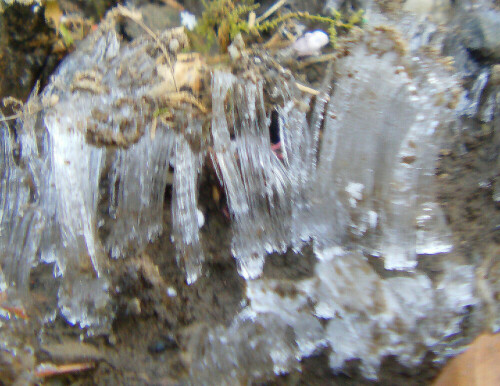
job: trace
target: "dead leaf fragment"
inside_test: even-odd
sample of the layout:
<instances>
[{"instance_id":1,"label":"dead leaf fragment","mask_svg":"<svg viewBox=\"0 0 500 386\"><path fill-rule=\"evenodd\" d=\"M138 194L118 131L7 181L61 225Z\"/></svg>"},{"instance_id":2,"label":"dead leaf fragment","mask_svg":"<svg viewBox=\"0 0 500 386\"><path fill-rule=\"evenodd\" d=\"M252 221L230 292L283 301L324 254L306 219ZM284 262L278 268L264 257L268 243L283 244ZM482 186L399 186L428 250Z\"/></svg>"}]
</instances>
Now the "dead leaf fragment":
<instances>
[{"instance_id":1,"label":"dead leaf fragment","mask_svg":"<svg viewBox=\"0 0 500 386\"><path fill-rule=\"evenodd\" d=\"M61 343L46 344L41 347L50 357L52 361L59 363L86 362L98 361L104 358L104 355L95 346L78 341L66 340Z\"/></svg>"},{"instance_id":2,"label":"dead leaf fragment","mask_svg":"<svg viewBox=\"0 0 500 386\"><path fill-rule=\"evenodd\" d=\"M52 0L48 0L45 4L45 18L48 24L51 25L57 30L59 29L60 22L63 15L63 13L59 6L57 1Z\"/></svg>"},{"instance_id":3,"label":"dead leaf fragment","mask_svg":"<svg viewBox=\"0 0 500 386\"><path fill-rule=\"evenodd\" d=\"M486 333L479 336L464 353L452 359L446 366L434 382L432 386L495 386L500 385L500 334L492 334Z\"/></svg>"}]
</instances>

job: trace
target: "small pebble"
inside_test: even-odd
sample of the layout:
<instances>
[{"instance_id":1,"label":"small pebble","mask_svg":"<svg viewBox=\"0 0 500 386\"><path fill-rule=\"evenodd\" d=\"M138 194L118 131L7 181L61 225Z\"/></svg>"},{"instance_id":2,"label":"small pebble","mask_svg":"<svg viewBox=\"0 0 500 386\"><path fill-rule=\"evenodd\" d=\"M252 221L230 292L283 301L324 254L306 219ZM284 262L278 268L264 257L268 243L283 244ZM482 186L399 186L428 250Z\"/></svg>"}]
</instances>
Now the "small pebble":
<instances>
[{"instance_id":1,"label":"small pebble","mask_svg":"<svg viewBox=\"0 0 500 386\"><path fill-rule=\"evenodd\" d=\"M117 338L116 335L112 334L108 336L108 343L112 346L116 346L117 342Z\"/></svg>"},{"instance_id":2,"label":"small pebble","mask_svg":"<svg viewBox=\"0 0 500 386\"><path fill-rule=\"evenodd\" d=\"M198 226L199 228L203 227L203 226L205 222L205 218L203 212L201 210L197 209L197 218Z\"/></svg>"},{"instance_id":3,"label":"small pebble","mask_svg":"<svg viewBox=\"0 0 500 386\"><path fill-rule=\"evenodd\" d=\"M329 38L325 31L317 30L312 32L308 32L298 39L293 43L292 47L296 52L300 56L306 56L319 55L321 49L329 43Z\"/></svg>"},{"instance_id":4,"label":"small pebble","mask_svg":"<svg viewBox=\"0 0 500 386\"><path fill-rule=\"evenodd\" d=\"M500 64L498 64L493 66L492 67L491 72L490 81L492 85L500 85Z\"/></svg>"},{"instance_id":5,"label":"small pebble","mask_svg":"<svg viewBox=\"0 0 500 386\"><path fill-rule=\"evenodd\" d=\"M141 303L139 299L137 298L133 298L135 299L130 300L127 305L127 313L130 315L140 315L141 311Z\"/></svg>"},{"instance_id":6,"label":"small pebble","mask_svg":"<svg viewBox=\"0 0 500 386\"><path fill-rule=\"evenodd\" d=\"M178 345L174 337L170 335L165 335L160 337L148 346L148 351L152 354L158 354L162 353L167 350L176 348L179 346Z\"/></svg>"},{"instance_id":7,"label":"small pebble","mask_svg":"<svg viewBox=\"0 0 500 386\"><path fill-rule=\"evenodd\" d=\"M167 294L169 297L173 297L177 296L177 291L172 287L168 287L167 290Z\"/></svg>"}]
</instances>

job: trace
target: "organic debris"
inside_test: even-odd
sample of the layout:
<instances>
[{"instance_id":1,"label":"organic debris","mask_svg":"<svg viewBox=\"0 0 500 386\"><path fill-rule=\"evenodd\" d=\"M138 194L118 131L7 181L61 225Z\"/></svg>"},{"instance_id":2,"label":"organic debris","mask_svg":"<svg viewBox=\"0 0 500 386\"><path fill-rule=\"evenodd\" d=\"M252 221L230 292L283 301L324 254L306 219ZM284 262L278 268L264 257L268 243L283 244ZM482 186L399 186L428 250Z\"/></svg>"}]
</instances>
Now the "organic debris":
<instances>
[{"instance_id":1,"label":"organic debris","mask_svg":"<svg viewBox=\"0 0 500 386\"><path fill-rule=\"evenodd\" d=\"M237 3L232 0L218 0L210 1L202 0L204 8L201 19L198 23L193 32L189 34L194 49L203 52L209 52L216 42L221 52L226 52L229 46L239 33L244 34L246 42L255 41L263 33L270 33L288 21L295 20L301 20L326 25L332 47L336 45L339 31L348 31L354 26L362 24L363 20L363 10L346 16L337 11L331 16L313 15L307 12L290 12L275 16L274 14L284 2L279 2L261 17L256 18L254 12L261 6L252 0L245 0Z\"/></svg>"},{"instance_id":2,"label":"organic debris","mask_svg":"<svg viewBox=\"0 0 500 386\"><path fill-rule=\"evenodd\" d=\"M469 346L465 352L452 359L433 383L432 386L492 386L500 384L500 370L498 366L500 359L500 334L492 334L486 333L481 335Z\"/></svg>"}]
</instances>

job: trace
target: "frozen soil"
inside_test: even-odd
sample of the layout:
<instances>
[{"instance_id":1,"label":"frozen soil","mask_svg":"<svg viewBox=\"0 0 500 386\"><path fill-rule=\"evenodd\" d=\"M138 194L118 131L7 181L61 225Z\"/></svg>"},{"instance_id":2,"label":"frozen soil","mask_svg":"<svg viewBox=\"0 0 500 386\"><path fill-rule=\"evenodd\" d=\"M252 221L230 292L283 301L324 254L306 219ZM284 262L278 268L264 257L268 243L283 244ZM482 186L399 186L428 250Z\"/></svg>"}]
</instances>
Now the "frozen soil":
<instances>
[{"instance_id":1,"label":"frozen soil","mask_svg":"<svg viewBox=\"0 0 500 386\"><path fill-rule=\"evenodd\" d=\"M205 179L200 200L207 221L203 229L204 244L211 253L206 267L206 274L191 286L186 285L183 274L176 265L174 247L169 237L170 220L165 221L165 234L141 255L115 264L114 283L119 287L117 316L110 336L85 339L84 345L75 350L74 343L79 341L80 331L59 319L45 331L45 344L40 347L40 358L64 361L78 358L78 350L85 359L87 344L95 349L87 359L98 360L95 370L75 375L47 379L46 384L178 384L188 382L189 358L182 356L182 346L191 332L206 325L227 324L242 307L244 281L236 274L236 267L229 250L229 222L209 194L214 186ZM491 174L496 162L480 159L477 152L486 152L491 142L481 138L474 149L459 157L448 155L442 158L438 170L438 185L443 207L450 221L458 251L452 258L484 259L486 253L499 253L498 235L495 231L495 221L500 221L500 211L494 206L488 190L480 187L478 183ZM269 380L263 380L260 384L371 384L360 375L357 361L352 361L342 374L334 374L329 370L327 350L303 360L303 370ZM264 271L266 277L296 279L310 276L314 265L314 258L309 248L305 248L302 255L290 253L268 257ZM418 369L406 369L393 358L388 358L383 362L379 384L427 384L437 373L440 368L433 363L430 354ZM52 351L56 344L68 345L68 353ZM170 218L170 207L165 206L165 220ZM433 271L433 263L428 261L425 270ZM177 296L169 296L167 290L175 289ZM470 210L475 210L475 216L471 218ZM459 139L450 137L451 144ZM476 173L470 172L473 166Z\"/></svg>"},{"instance_id":2,"label":"frozen soil","mask_svg":"<svg viewBox=\"0 0 500 386\"><path fill-rule=\"evenodd\" d=\"M215 177L207 171L201 185L200 207L205 214L203 241L208 254L205 275L189 287L175 261L175 248L169 237L170 219L170 208L167 201L165 208L165 232L161 238L149 246L145 252L130 260L119 261L114 264L114 284L121 289L116 295L118 306L116 319L110 336L89 338L76 351L73 344L79 341L81 331L58 319L45 333L45 345L40 348L40 355L52 361L78 359L77 351L82 351L82 357L98 361L96 368L88 372L44 380L46 384L185 384L189 382L188 368L190 358L183 354L183 348L191 334L201 328L218 324L228 325L234 316L244 305L244 280L237 274L235 264L230 253L230 224L224 214L223 201L215 203L212 191L218 188ZM465 139L448 131L441 154L436 177L438 193L453 233L456 248L454 252L438 257L422 257L419 268L433 277L440 274L440 261L446 259L457 259L475 264L498 255L500 250L500 238L499 234L500 210L492 201L491 186L484 183L495 178L496 162L494 143L488 135ZM438 373L441 366L434 363L429 353L419 368L405 368L392 357L387 357L382 364L379 381L375 383L362 377L356 360L351 361L341 374L334 374L328 366L328 348L302 361L302 371L253 383L274 385L323 384L341 385L396 384L421 385L428 384ZM264 277L298 279L312 275L315 259L310 247L305 247L301 256L290 252L268 256L264 270ZM53 348L56 342L68 345L70 352L53 357L44 350ZM464 323L463 337L468 340L479 331ZM94 349L90 357L83 355L89 345ZM177 296L169 296L168 291L174 289ZM464 141L470 144L464 152Z\"/></svg>"},{"instance_id":3,"label":"frozen soil","mask_svg":"<svg viewBox=\"0 0 500 386\"><path fill-rule=\"evenodd\" d=\"M195 283L189 286L185 283L185 276L176 264L174 246L170 239L171 218L170 200L166 200L164 211L164 233L142 253L131 259L115 261L112 267L113 289L116 302L116 316L110 335L86 338L80 329L70 326L60 318L42 330L43 342L34 342L37 360L66 363L85 360L97 362L95 368L85 372L45 379L43 383L48 385L87 384L109 385L114 384L132 385L137 384L166 385L185 384L189 382L188 370L190 358L185 355L183 349L189 335L198 329L219 324L228 325L236 314L245 306L245 282L238 274L230 250L231 230L229 221L225 215L224 197L214 174L207 168L200 183L200 208L205 216L205 224L201 231L206 255L205 274ZM494 121L491 127L480 127L460 135L451 130L446 131L440 158L436 172L437 193L453 234L455 249L452 253L438 257L422 257L418 266L431 277L439 275L441 259L459 259L464 262L480 265L482 261L493 260L500 255L500 208L493 202L492 193L495 180L500 178L497 163L499 139L494 137ZM353 385L374 384L361 376L357 361L351 361L341 374L333 374L328 365L328 348L302 361L302 372L296 371L284 376L263 380L254 384L332 384ZM264 277L298 279L313 275L315 258L310 247L305 247L301 254L288 253L268 256L264 269ZM441 367L433 363L430 353L419 368L409 369L402 366L393 357L386 358L381 368L379 385L400 384L416 385L430 383ZM36 275L51 275L51 270L40 268L33 276L33 287L38 284ZM465 335L477 333L469 330ZM168 187L165 195L171 196ZM43 299L37 307L43 307ZM9 91L2 90L5 96ZM493 264L492 269L499 269Z\"/></svg>"},{"instance_id":4,"label":"frozen soil","mask_svg":"<svg viewBox=\"0 0 500 386\"><path fill-rule=\"evenodd\" d=\"M500 209L493 199L493 189L494 183L499 177L497 162L499 151L498 133L494 132L493 128L500 122L496 121L465 133L461 136L450 133L443 150L437 171L437 178L438 194L454 235L455 249L466 258L468 262L476 264L489 256L499 255L500 247Z\"/></svg>"}]
</instances>

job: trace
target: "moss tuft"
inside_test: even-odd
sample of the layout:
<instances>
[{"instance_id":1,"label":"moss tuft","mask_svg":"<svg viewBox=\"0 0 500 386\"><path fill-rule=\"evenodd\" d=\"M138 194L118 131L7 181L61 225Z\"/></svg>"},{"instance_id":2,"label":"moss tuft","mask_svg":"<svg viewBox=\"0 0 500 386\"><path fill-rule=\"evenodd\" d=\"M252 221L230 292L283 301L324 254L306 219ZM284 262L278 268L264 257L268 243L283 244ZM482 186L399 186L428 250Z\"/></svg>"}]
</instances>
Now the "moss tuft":
<instances>
[{"instance_id":1,"label":"moss tuft","mask_svg":"<svg viewBox=\"0 0 500 386\"><path fill-rule=\"evenodd\" d=\"M284 22L291 19L300 19L325 25L329 35L331 44L335 47L339 31L349 31L352 27L363 23L363 10L358 11L349 15L343 15L335 10L331 16L314 15L307 12L294 12L276 16L261 23L256 22L252 25L248 24L249 14L261 6L252 0L214 0L210 1L202 0L204 11L201 19L194 31L190 33L191 45L197 51L207 53L217 46L219 51L226 52L231 42L238 33L242 33L247 39L256 37L263 33L271 32L276 29Z\"/></svg>"}]
</instances>

